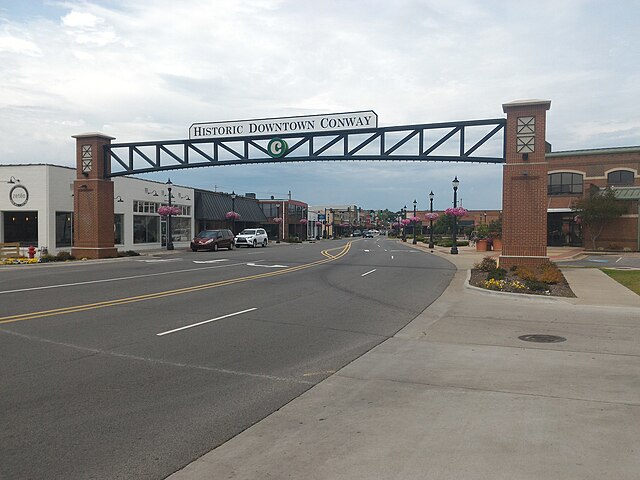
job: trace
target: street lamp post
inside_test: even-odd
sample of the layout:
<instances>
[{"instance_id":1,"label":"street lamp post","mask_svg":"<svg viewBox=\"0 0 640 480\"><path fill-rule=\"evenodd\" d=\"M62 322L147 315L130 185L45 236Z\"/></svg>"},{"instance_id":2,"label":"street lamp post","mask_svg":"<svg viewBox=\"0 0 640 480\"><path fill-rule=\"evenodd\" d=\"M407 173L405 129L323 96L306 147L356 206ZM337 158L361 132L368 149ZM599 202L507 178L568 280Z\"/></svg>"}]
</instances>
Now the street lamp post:
<instances>
[{"instance_id":1,"label":"street lamp post","mask_svg":"<svg viewBox=\"0 0 640 480\"><path fill-rule=\"evenodd\" d=\"M417 219L416 215L417 211L416 209L417 205L417 201L418 200L414 199L413 204L414 205L413 210L413 239L412 244L415 245L417 244L416 232L417 226Z\"/></svg>"},{"instance_id":2,"label":"street lamp post","mask_svg":"<svg viewBox=\"0 0 640 480\"><path fill-rule=\"evenodd\" d=\"M403 223L403 228L402 241L405 242L406 242L406 222ZM407 208L406 204L403 208L403 220L406 220L407 212Z\"/></svg>"},{"instance_id":3,"label":"street lamp post","mask_svg":"<svg viewBox=\"0 0 640 480\"><path fill-rule=\"evenodd\" d=\"M235 236L235 222L236 218L235 211L235 200L237 196L234 191L234 189L230 195L232 202L232 213L233 211L232 219L232 232Z\"/></svg>"},{"instance_id":4,"label":"street lamp post","mask_svg":"<svg viewBox=\"0 0 640 480\"><path fill-rule=\"evenodd\" d=\"M457 216L453 214L453 232L452 241L451 254L458 254L457 241ZM457 192L459 181L456 176L452 182L453 189L454 193L453 200L453 205L454 209L457 208Z\"/></svg>"},{"instance_id":5,"label":"street lamp post","mask_svg":"<svg viewBox=\"0 0 640 480\"><path fill-rule=\"evenodd\" d=\"M327 210L325 207L324 212L324 225L323 238L326 239L328 238L327 221L328 220L327 215Z\"/></svg>"},{"instance_id":6,"label":"street lamp post","mask_svg":"<svg viewBox=\"0 0 640 480\"><path fill-rule=\"evenodd\" d=\"M433 233L433 220L434 219L430 218L430 228L429 226L430 235L429 248L432 249L434 248ZM430 203L430 213L433 214L433 204L434 194L432 190L429 195Z\"/></svg>"},{"instance_id":7,"label":"street lamp post","mask_svg":"<svg viewBox=\"0 0 640 480\"><path fill-rule=\"evenodd\" d=\"M172 183L169 177L167 182L168 188L168 202L169 212L167 216L167 233L166 246L167 250L174 250L174 246L172 240L171 216L172 198L172 186L171 188Z\"/></svg>"}]
</instances>

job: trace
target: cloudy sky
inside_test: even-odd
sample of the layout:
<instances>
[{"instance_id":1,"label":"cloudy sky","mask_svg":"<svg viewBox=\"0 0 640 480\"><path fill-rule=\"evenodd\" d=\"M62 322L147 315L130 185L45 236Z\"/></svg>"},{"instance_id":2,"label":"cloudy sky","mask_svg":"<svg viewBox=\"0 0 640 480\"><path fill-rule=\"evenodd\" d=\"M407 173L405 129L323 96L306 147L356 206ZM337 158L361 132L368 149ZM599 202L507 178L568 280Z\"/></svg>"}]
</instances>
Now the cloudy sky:
<instances>
[{"instance_id":1,"label":"cloudy sky","mask_svg":"<svg viewBox=\"0 0 640 480\"><path fill-rule=\"evenodd\" d=\"M554 151L619 146L640 145L640 44L640 1L624 0L614 2L578 0L497 1L487 0L351 0L148 0L54 1L0 0L0 164L45 163L74 166L75 144L72 135L96 130L117 138L114 142L136 142L187 138L191 123L362 110L376 110L380 126L403 125L504 117L502 103L533 98L552 100L546 136ZM313 204L356 204L366 208L396 210L418 199L418 208L426 208L430 189L436 194L435 209L448 208L452 200L451 180L457 175L461 182L459 193L465 207L475 209L501 208L501 166L442 163L364 162L311 162L307 163L212 167L169 172L174 183L203 188L280 197L291 191L294 198ZM145 178L165 181L168 173Z\"/></svg>"}]
</instances>

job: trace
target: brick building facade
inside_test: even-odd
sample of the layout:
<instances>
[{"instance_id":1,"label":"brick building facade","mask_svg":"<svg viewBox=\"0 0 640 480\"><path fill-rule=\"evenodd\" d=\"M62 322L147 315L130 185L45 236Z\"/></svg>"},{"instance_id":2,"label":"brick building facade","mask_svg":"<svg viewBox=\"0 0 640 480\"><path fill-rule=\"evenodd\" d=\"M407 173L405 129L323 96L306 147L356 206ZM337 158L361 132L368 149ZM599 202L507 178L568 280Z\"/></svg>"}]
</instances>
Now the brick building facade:
<instances>
[{"instance_id":1,"label":"brick building facade","mask_svg":"<svg viewBox=\"0 0 640 480\"><path fill-rule=\"evenodd\" d=\"M573 245L591 247L591 233L581 225L572 209L577 200L607 187L611 187L618 199L626 205L626 212L623 216L607 225L597 241L596 248L606 250L640 250L639 210L640 206L640 146L558 152L546 152L548 165L547 198L547 245Z\"/></svg>"}]
</instances>

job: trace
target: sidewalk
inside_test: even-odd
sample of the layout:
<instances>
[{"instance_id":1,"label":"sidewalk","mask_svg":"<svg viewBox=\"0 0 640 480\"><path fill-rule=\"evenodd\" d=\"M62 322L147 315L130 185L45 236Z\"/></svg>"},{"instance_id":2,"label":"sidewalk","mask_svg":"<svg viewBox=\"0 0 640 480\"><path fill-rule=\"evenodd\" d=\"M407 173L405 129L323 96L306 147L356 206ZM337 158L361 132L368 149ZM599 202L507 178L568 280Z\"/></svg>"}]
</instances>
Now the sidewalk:
<instances>
[{"instance_id":1,"label":"sidewalk","mask_svg":"<svg viewBox=\"0 0 640 480\"><path fill-rule=\"evenodd\" d=\"M451 256L446 249L438 249L432 254L443 255L459 269L445 293L400 332L246 431L168 478L172 480L232 479L480 479L637 480L640 467L640 299L626 296L626 289L595 269L575 269L577 277L567 276L578 297L574 299L495 294L466 286L467 269L484 256L466 248ZM530 334L556 335L567 339L559 343L530 343L517 337ZM630 304L619 305L623 296Z\"/></svg>"}]
</instances>

